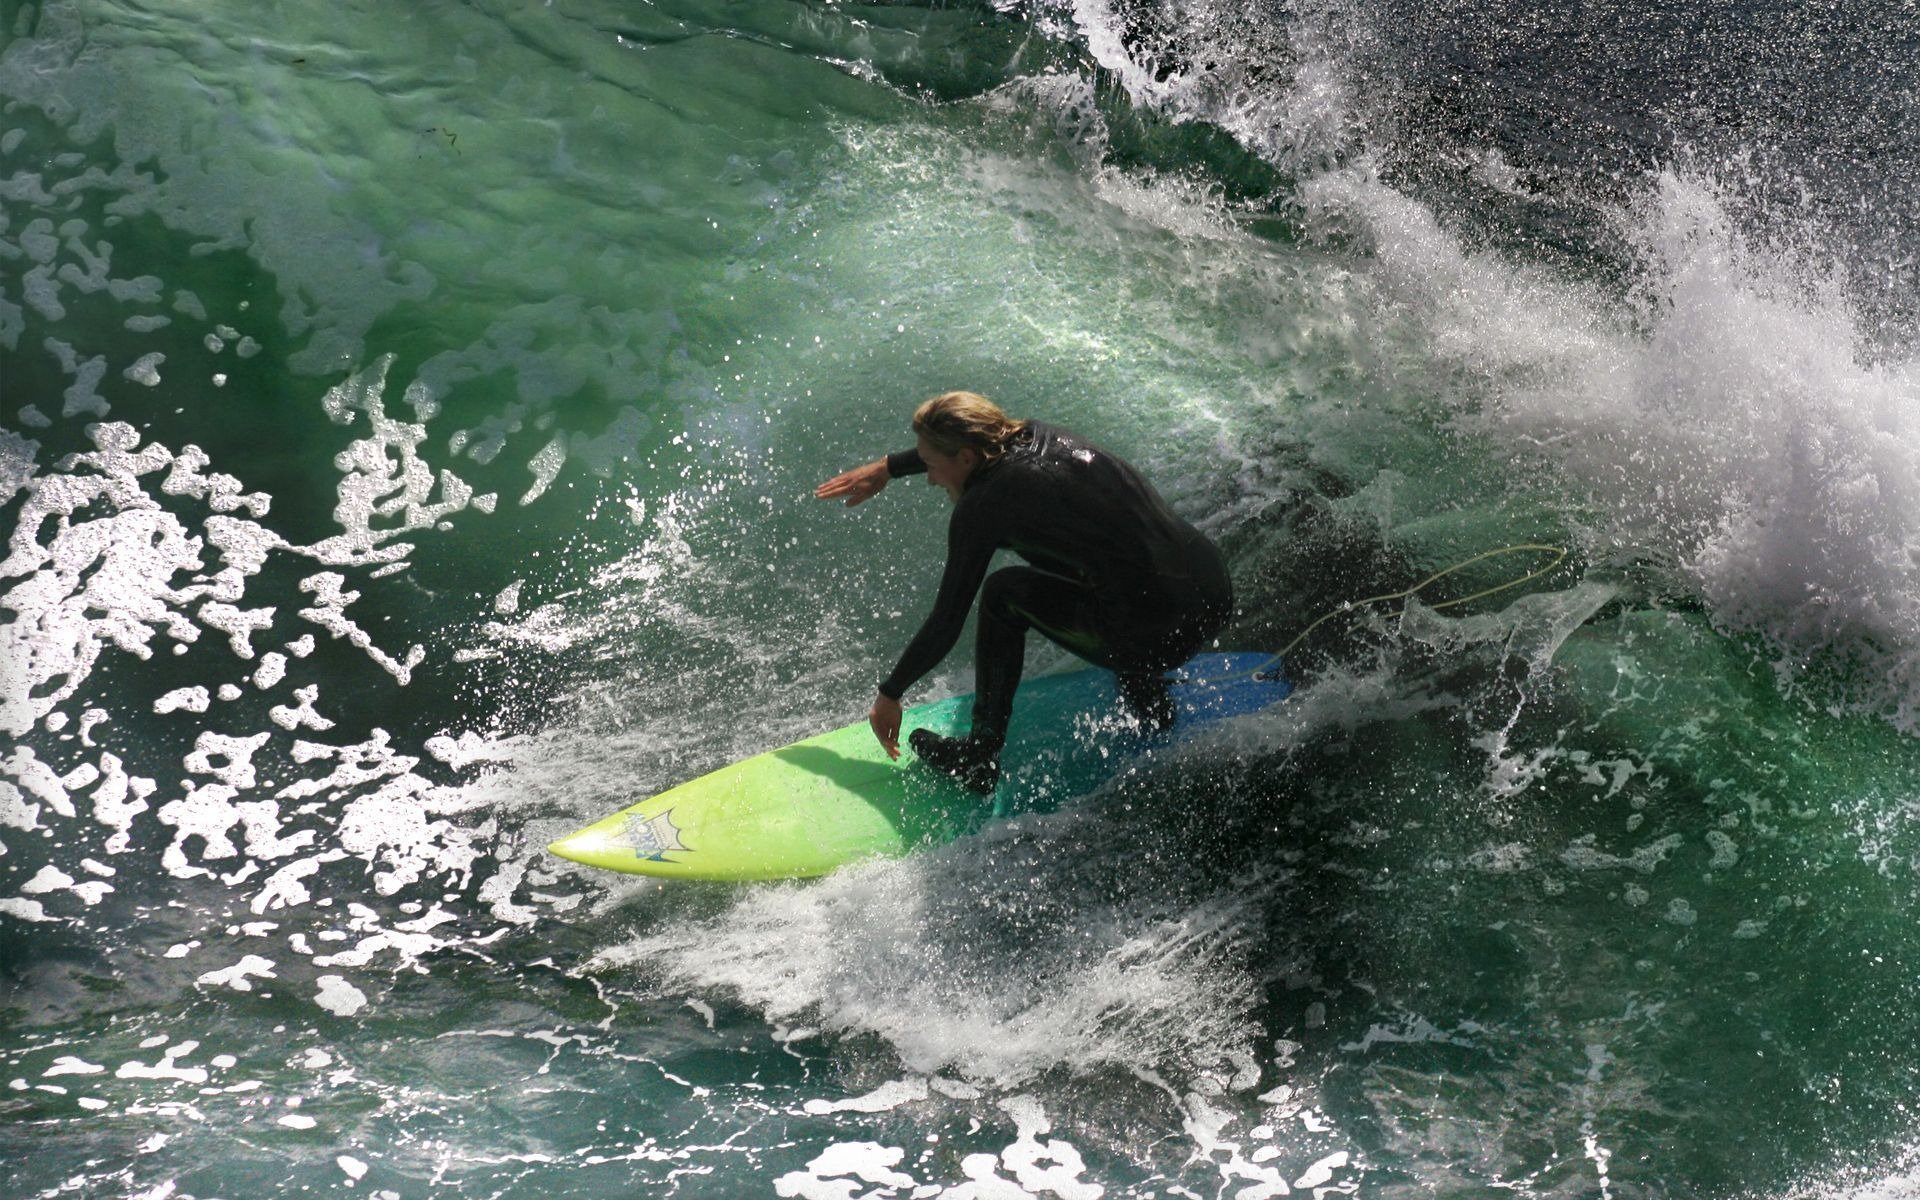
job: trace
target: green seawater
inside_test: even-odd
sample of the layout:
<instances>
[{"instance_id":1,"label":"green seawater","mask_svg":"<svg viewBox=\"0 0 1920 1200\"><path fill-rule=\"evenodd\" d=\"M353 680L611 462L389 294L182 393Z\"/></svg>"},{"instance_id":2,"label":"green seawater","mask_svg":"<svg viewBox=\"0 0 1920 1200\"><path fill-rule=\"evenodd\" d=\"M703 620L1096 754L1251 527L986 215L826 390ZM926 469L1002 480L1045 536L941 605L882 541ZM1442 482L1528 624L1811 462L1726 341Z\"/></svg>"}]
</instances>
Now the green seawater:
<instances>
[{"instance_id":1,"label":"green seawater","mask_svg":"<svg viewBox=\"0 0 1920 1200\"><path fill-rule=\"evenodd\" d=\"M1353 8L571 1L388 4L0 2L0 791L0 1152L10 1197L734 1197L1897 1197L1916 1185L1920 634L1920 371L1815 254L1753 232L1716 174L1693 164L1535 187L1498 151L1460 158L1373 94L1379 13ZM812 500L816 482L906 443L913 404L955 386L1085 433L1135 462L1228 553L1241 603L1226 645L1293 652L1295 696L1071 803L915 856L792 885L665 885L573 867L543 852L551 838L723 763L856 720L932 601L947 502L912 479L853 511ZM966 642L913 698L972 690ZM1465 563L1413 597L1341 610ZM1148 42L1187 56L1160 71L1127 57ZM1073 665L1036 643L1030 670Z\"/></svg>"}]
</instances>

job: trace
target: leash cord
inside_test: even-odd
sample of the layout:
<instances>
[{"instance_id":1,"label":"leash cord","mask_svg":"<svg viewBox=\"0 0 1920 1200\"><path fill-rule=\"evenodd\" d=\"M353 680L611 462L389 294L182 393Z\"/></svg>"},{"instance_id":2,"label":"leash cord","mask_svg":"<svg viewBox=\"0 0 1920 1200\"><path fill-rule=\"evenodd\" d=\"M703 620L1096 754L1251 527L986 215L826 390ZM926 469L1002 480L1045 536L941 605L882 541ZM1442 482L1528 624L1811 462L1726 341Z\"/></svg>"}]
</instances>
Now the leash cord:
<instances>
[{"instance_id":1,"label":"leash cord","mask_svg":"<svg viewBox=\"0 0 1920 1200\"><path fill-rule=\"evenodd\" d=\"M1250 672L1234 672L1214 678L1182 679L1186 683L1214 683L1249 675L1254 678L1279 678L1279 669L1284 658L1322 624L1336 616L1373 604L1396 600L1410 599L1440 579L1481 561L1515 553L1547 553L1553 556L1546 564L1524 575L1465 596L1430 605L1431 609L1440 610L1458 606L1521 586L1553 571L1566 559L1568 552L1564 547L1544 544L1520 543L1489 550L1460 561L1432 574L1407 589L1344 602L1319 616L1261 666Z\"/></svg>"}]
</instances>

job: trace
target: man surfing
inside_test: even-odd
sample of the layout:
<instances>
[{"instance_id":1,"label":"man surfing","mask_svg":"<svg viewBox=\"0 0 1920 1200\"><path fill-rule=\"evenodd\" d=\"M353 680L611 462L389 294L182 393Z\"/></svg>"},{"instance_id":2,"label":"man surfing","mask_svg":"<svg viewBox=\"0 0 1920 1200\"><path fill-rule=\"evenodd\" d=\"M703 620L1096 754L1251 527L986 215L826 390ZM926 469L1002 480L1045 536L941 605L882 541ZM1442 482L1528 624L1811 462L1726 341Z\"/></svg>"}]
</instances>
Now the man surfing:
<instances>
[{"instance_id":1,"label":"man surfing","mask_svg":"<svg viewBox=\"0 0 1920 1200\"><path fill-rule=\"evenodd\" d=\"M1232 585L1219 551L1202 533L1173 513L1149 483L1127 462L1067 430L1031 420L1014 420L982 395L955 390L923 402L913 416L916 445L836 476L817 487L815 497L859 505L900 476L924 473L953 502L946 561L934 608L878 690L868 721L889 757L898 758L903 694L937 665L955 645L976 594L981 595L976 647L976 691L969 734L952 738L917 728L908 741L921 760L983 796L994 791L1023 658L1029 628L1087 661L1115 672L1122 704L1149 731L1166 728L1176 716L1165 674L1216 637L1232 613ZM996 549L1011 549L1029 564L986 573Z\"/></svg>"}]
</instances>

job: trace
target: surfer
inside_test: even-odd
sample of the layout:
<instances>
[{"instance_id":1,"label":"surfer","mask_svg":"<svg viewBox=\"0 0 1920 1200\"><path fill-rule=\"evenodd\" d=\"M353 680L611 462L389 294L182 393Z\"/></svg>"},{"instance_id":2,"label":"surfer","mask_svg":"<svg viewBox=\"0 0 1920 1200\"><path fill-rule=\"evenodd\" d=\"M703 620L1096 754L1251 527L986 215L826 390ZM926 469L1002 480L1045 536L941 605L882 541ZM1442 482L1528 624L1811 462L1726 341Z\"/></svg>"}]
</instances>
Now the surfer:
<instances>
[{"instance_id":1,"label":"surfer","mask_svg":"<svg viewBox=\"0 0 1920 1200\"><path fill-rule=\"evenodd\" d=\"M896 759L904 692L936 666L956 644L976 593L981 597L976 636L976 691L969 734L951 738L918 728L908 742L924 762L983 795L994 791L1029 629L1115 675L1125 709L1149 731L1168 727L1176 715L1165 672L1184 662L1218 634L1233 610L1232 586L1219 550L1197 529L1173 513L1149 483L1127 462L1067 430L1032 420L1014 420L983 396L956 390L925 401L913 415L916 445L838 475L817 487L815 497L857 505L877 495L893 478L922 473L952 501L946 563L932 611L879 688L868 719L878 741ZM987 573L994 552L1010 548L1029 563Z\"/></svg>"}]
</instances>

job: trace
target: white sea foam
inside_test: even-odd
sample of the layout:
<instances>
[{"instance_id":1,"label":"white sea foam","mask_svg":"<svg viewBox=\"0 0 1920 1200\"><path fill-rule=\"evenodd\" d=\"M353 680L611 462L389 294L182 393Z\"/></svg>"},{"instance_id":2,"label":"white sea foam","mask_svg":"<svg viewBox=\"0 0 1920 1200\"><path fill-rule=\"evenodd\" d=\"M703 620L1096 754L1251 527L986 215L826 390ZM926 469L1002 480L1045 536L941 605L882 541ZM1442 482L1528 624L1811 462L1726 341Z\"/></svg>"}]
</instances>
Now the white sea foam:
<instances>
[{"instance_id":1,"label":"white sea foam","mask_svg":"<svg viewBox=\"0 0 1920 1200\"><path fill-rule=\"evenodd\" d=\"M150 1066L138 1060L130 1060L121 1064L114 1073L117 1079L139 1079L199 1084L205 1084L210 1076L206 1068L181 1066L179 1061L200 1048L197 1041L185 1041L170 1046L159 1062ZM236 985L242 990L251 990L243 978Z\"/></svg>"},{"instance_id":2,"label":"white sea foam","mask_svg":"<svg viewBox=\"0 0 1920 1200\"><path fill-rule=\"evenodd\" d=\"M732 990L779 1022L805 1015L809 1023L832 1030L872 1030L888 1039L908 1067L927 1075L948 1067L969 1078L1013 1086L1057 1064L1075 1068L1214 1058L1241 1039L1249 983L1232 968L1236 902L1223 896L1186 904L1140 895L1131 905L1075 908L1070 885L1054 872L1045 897L1033 894L1029 878L1038 860L1061 861L1055 839L1075 845L1074 860L1099 859L1088 847L1092 819L1064 814L1022 829L999 827L945 849L902 861L845 869L810 887L756 889L720 917L643 937L597 957L601 966L644 966L680 983ZM1055 906L1071 946L1036 937L1034 909ZM988 902L1001 891L1026 896L1022 917Z\"/></svg>"},{"instance_id":3,"label":"white sea foam","mask_svg":"<svg viewBox=\"0 0 1920 1200\"><path fill-rule=\"evenodd\" d=\"M0 428L0 503L9 502L23 489L36 472L36 458L40 448L39 443L6 428Z\"/></svg>"},{"instance_id":4,"label":"white sea foam","mask_svg":"<svg viewBox=\"0 0 1920 1200\"><path fill-rule=\"evenodd\" d=\"M810 1100L803 1105L803 1110L810 1115L824 1115L841 1112L873 1113L890 1111L902 1105L926 1099L929 1094L928 1080L922 1078L911 1078L887 1083L867 1094L836 1101Z\"/></svg>"},{"instance_id":5,"label":"white sea foam","mask_svg":"<svg viewBox=\"0 0 1920 1200\"><path fill-rule=\"evenodd\" d=\"M1070 1144L1058 1139L1041 1140L1041 1135L1051 1132L1052 1124L1039 1102L1030 1096L1014 1096L1000 1101L1000 1107L1014 1119L1017 1131L1016 1141L1001 1152L1001 1163L1029 1194L1051 1193L1065 1200L1097 1200L1105 1193L1102 1187L1079 1179L1086 1169L1079 1152Z\"/></svg>"},{"instance_id":6,"label":"white sea foam","mask_svg":"<svg viewBox=\"0 0 1920 1200\"><path fill-rule=\"evenodd\" d=\"M403 685L410 682L412 670L425 660L425 648L417 644L408 647L404 660L395 657L378 646L369 634L345 614L344 610L360 598L361 592L344 590L345 576L327 570L301 580L300 590L314 595L314 606L298 610L300 616L324 629L336 638L342 638L361 650Z\"/></svg>"},{"instance_id":7,"label":"white sea foam","mask_svg":"<svg viewBox=\"0 0 1920 1200\"><path fill-rule=\"evenodd\" d=\"M75 882L73 878L50 864L45 866L30 880L21 886L21 893L29 895L40 894L69 887Z\"/></svg>"},{"instance_id":8,"label":"white sea foam","mask_svg":"<svg viewBox=\"0 0 1920 1200\"><path fill-rule=\"evenodd\" d=\"M266 691L276 687L285 677L288 661L287 656L278 652L270 651L262 655L260 665L251 677L251 681L256 689Z\"/></svg>"},{"instance_id":9,"label":"white sea foam","mask_svg":"<svg viewBox=\"0 0 1920 1200\"><path fill-rule=\"evenodd\" d=\"M231 967L202 974L197 981L201 986L222 986L245 992L252 992L255 979L275 979L275 963L261 956L248 954ZM169 1053L169 1059L177 1056L177 1048Z\"/></svg>"},{"instance_id":10,"label":"white sea foam","mask_svg":"<svg viewBox=\"0 0 1920 1200\"><path fill-rule=\"evenodd\" d=\"M23 896L43 895L55 891L67 891L79 898L88 907L99 904L104 897L116 890L111 885L98 881L82 882L49 864L19 889Z\"/></svg>"},{"instance_id":11,"label":"white sea foam","mask_svg":"<svg viewBox=\"0 0 1920 1200\"><path fill-rule=\"evenodd\" d=\"M511 739L490 739L468 730L455 739L442 734L428 739L425 745L427 752L437 760L457 770L464 768L478 762L510 762L513 756L514 744Z\"/></svg>"},{"instance_id":12,"label":"white sea foam","mask_svg":"<svg viewBox=\"0 0 1920 1200\"><path fill-rule=\"evenodd\" d=\"M424 930L383 925L381 916L362 904L350 904L350 931L327 931L320 935L322 939L352 940L353 935L359 935L350 948L335 953L315 955L312 960L316 966L356 968L368 966L378 957L391 956L403 963L417 963L426 956L446 946L449 942Z\"/></svg>"},{"instance_id":13,"label":"white sea foam","mask_svg":"<svg viewBox=\"0 0 1920 1200\"><path fill-rule=\"evenodd\" d=\"M158 368L166 359L165 353L151 352L143 356L122 372L124 378L145 387L156 387L161 383L162 378Z\"/></svg>"},{"instance_id":14,"label":"white sea foam","mask_svg":"<svg viewBox=\"0 0 1920 1200\"><path fill-rule=\"evenodd\" d=\"M76 813L68 793L69 783L38 758L30 746L17 746L5 760L0 762L0 770L25 793L40 801L59 816L71 817Z\"/></svg>"},{"instance_id":15,"label":"white sea foam","mask_svg":"<svg viewBox=\"0 0 1920 1200\"><path fill-rule=\"evenodd\" d=\"M51 923L60 920L47 913L42 902L14 897L0 897L0 912L19 920L30 923Z\"/></svg>"},{"instance_id":16,"label":"white sea foam","mask_svg":"<svg viewBox=\"0 0 1920 1200\"><path fill-rule=\"evenodd\" d=\"M62 418L69 418L82 415L105 417L110 413L110 406L106 400L98 395L97 388L106 373L108 364L103 355L81 361L71 346L49 337L44 344L47 350L60 360L63 370L68 374L75 376L75 381L63 393Z\"/></svg>"},{"instance_id":17,"label":"white sea foam","mask_svg":"<svg viewBox=\"0 0 1920 1200\"><path fill-rule=\"evenodd\" d=\"M1338 20L1338 4L1305 5L1279 21L1263 10L1205 0L1144 10L1134 7L1124 16L1110 0L1069 0L1073 21L1099 65L1114 73L1135 103L1164 112L1175 121L1205 121L1226 130L1264 159L1298 175L1334 162L1353 141L1356 104L1339 61L1362 31L1360 24ZM1273 62L1291 62L1290 72L1263 74L1258 68Z\"/></svg>"},{"instance_id":18,"label":"white sea foam","mask_svg":"<svg viewBox=\"0 0 1920 1200\"><path fill-rule=\"evenodd\" d=\"M163 714L178 711L205 713L211 705L211 697L204 685L193 685L172 690L154 701L153 712Z\"/></svg>"},{"instance_id":19,"label":"white sea foam","mask_svg":"<svg viewBox=\"0 0 1920 1200\"><path fill-rule=\"evenodd\" d=\"M329 405L349 419L365 415L373 430L342 457L341 534L310 547L293 546L260 524L271 502L235 477L213 471L208 456L192 445L177 451L142 440L129 424L108 421L88 429L94 447L42 470L35 445L11 433L0 441L0 482L12 495L26 494L0 570L1 602L20 618L0 628L0 650L15 669L0 673L0 727L18 735L44 719L50 732L68 723L62 704L85 684L105 653L151 656L156 633L185 647L208 629L223 634L236 659L259 661L252 682L269 689L285 677L286 654L255 655L254 640L276 629L277 611L244 602L249 583L276 556L303 557L346 568L392 560L396 535L434 524L463 506L470 491L450 476L431 477L412 452L425 435L420 425L386 420L380 400L385 362L333 392ZM155 814L174 834L162 864L177 875L209 874L199 863L245 858L232 883L310 846L320 830L287 830L279 799L248 800L259 779L253 763L270 732L229 735L205 731L182 763L191 780ZM431 872L467 874L480 852L446 820L426 817L422 804L450 814L464 803L438 795L404 766L376 774L376 799L342 813L351 853L394 857L394 867L380 877L389 890ZM136 818L150 810L155 781L129 776L115 756L102 754L98 766L83 762L70 777L72 790L94 787L93 818L109 830L102 852L124 853ZM68 787L23 747L10 758L0 785L0 824L32 831L49 816L74 816ZM423 647L390 656L344 611L358 597L338 571L323 571L306 579L313 603L296 614L357 646L403 683L424 658ZM275 870L253 901L256 911L309 901L305 883L328 858L324 854ZM269 715L286 730L325 731L331 723L314 709L317 691L306 687ZM199 684L174 688L149 702L157 713L206 713L213 703L209 687ZM98 374L95 362L59 344L51 347L85 392ZM46 920L41 895L17 897L9 911ZM65 889L92 905L111 885L86 881ZM88 748L105 712L91 709L81 720L80 741ZM374 781L336 770L329 778L336 789ZM312 652L311 634L284 643L296 655ZM413 396L416 412L431 412L430 401ZM238 696L235 685L224 684L220 697ZM208 571L208 552L219 554L217 569ZM117 290L144 296L142 284Z\"/></svg>"},{"instance_id":20,"label":"white sea foam","mask_svg":"<svg viewBox=\"0 0 1920 1200\"><path fill-rule=\"evenodd\" d=\"M282 867L267 878L251 901L252 912L259 913L304 905L313 898L306 881L314 878L326 864L347 858L345 851L331 850L299 860Z\"/></svg>"},{"instance_id":21,"label":"white sea foam","mask_svg":"<svg viewBox=\"0 0 1920 1200\"><path fill-rule=\"evenodd\" d=\"M106 644L148 658L155 626L182 643L198 638L198 628L179 610L199 593L195 587L173 588L173 576L200 568L199 547L176 518L162 511L140 490L139 478L161 469L169 457L155 446L135 455L138 437L128 425L115 423L93 427L96 451L72 456L71 466L95 468L96 474L41 475L33 479L5 560L0 562L0 579L16 580L1 599L19 618L0 628L0 656L16 668L0 675L0 729L19 736L80 688ZM87 505L109 506L109 514L75 524L69 516ZM38 537L46 526L54 531L46 545Z\"/></svg>"},{"instance_id":22,"label":"white sea foam","mask_svg":"<svg viewBox=\"0 0 1920 1200\"><path fill-rule=\"evenodd\" d=\"M186 756L184 764L189 773L210 775L230 788L244 790L252 788L257 777L251 758L270 739L268 733L236 737L203 730L197 737L194 750Z\"/></svg>"},{"instance_id":23,"label":"white sea foam","mask_svg":"<svg viewBox=\"0 0 1920 1200\"><path fill-rule=\"evenodd\" d=\"M1015 1123L1016 1139L998 1153L967 1154L959 1165L965 1182L945 1186L943 1181L921 1180L903 1170L904 1150L871 1142L836 1142L807 1163L805 1171L789 1172L775 1180L776 1194L808 1200L844 1200L865 1183L887 1189L913 1189L912 1195L937 1195L960 1200L1026 1200L1030 1197L1052 1196L1062 1200L1098 1200L1107 1193L1105 1187L1082 1178L1088 1168L1073 1145L1058 1139L1041 1139L1052 1127L1039 1102L1025 1095L1003 1099L999 1105Z\"/></svg>"},{"instance_id":24,"label":"white sea foam","mask_svg":"<svg viewBox=\"0 0 1920 1200\"><path fill-rule=\"evenodd\" d=\"M235 793L232 788L217 784L189 789L184 797L162 805L158 813L159 822L176 828L174 840L162 854L162 864L171 873L179 877L209 876L213 872L193 866L187 847L189 837L200 840L200 858L204 861L232 858L239 852L228 834L241 820L241 813L232 803Z\"/></svg>"},{"instance_id":25,"label":"white sea foam","mask_svg":"<svg viewBox=\"0 0 1920 1200\"><path fill-rule=\"evenodd\" d=\"M302 740L294 747L294 758L303 763L331 760L334 766L328 775L300 780L278 791L277 798L295 800L328 793L356 793L339 812L332 839L342 851L382 864L373 881L380 894L391 894L431 873L451 882L468 882L485 853L478 832L445 819L470 810L482 801L469 792L432 783L413 772L420 759L392 751L388 733L378 729L367 742L340 747Z\"/></svg>"},{"instance_id":26,"label":"white sea foam","mask_svg":"<svg viewBox=\"0 0 1920 1200\"><path fill-rule=\"evenodd\" d=\"M1369 277L1387 304L1453 377L1481 380L1479 391L1453 394L1462 428L1559 469L1604 522L1599 534L1620 550L1678 564L1724 625L1765 635L1791 664L1820 659L1854 666L1854 697L1908 727L1920 720L1920 523L1920 373L1907 353L1869 346L1841 287L1802 253L1757 243L1739 229L1731 202L1711 181L1670 172L1656 177L1626 229L1639 248L1644 275L1625 304L1595 288L1462 245L1427 209L1356 168L1319 177L1301 189L1307 206L1364 228L1375 260Z\"/></svg>"},{"instance_id":27,"label":"white sea foam","mask_svg":"<svg viewBox=\"0 0 1920 1200\"><path fill-rule=\"evenodd\" d=\"M531 504L545 493L559 473L566 460L567 450L566 439L561 435L555 435L534 457L529 463L529 468L535 477L533 483L521 497L519 503L523 506Z\"/></svg>"},{"instance_id":28,"label":"white sea foam","mask_svg":"<svg viewBox=\"0 0 1920 1200\"><path fill-rule=\"evenodd\" d=\"M314 1000L320 1007L338 1016L354 1016L368 1004L366 995L342 976L336 975L323 975L318 978L319 991Z\"/></svg>"},{"instance_id":29,"label":"white sea foam","mask_svg":"<svg viewBox=\"0 0 1920 1200\"><path fill-rule=\"evenodd\" d=\"M333 727L334 722L318 713L313 706L319 692L318 684L295 689L294 695L297 703L293 705L275 705L269 711L269 717L277 725L290 732L303 728L323 732Z\"/></svg>"},{"instance_id":30,"label":"white sea foam","mask_svg":"<svg viewBox=\"0 0 1920 1200\"><path fill-rule=\"evenodd\" d=\"M914 1187L918 1180L895 1169L904 1157L904 1150L871 1142L833 1143L809 1162L805 1172L790 1172L774 1180L775 1194L785 1197L799 1197L805 1200L834 1200L851 1196L859 1186L854 1180L891 1189Z\"/></svg>"},{"instance_id":31,"label":"white sea foam","mask_svg":"<svg viewBox=\"0 0 1920 1200\"><path fill-rule=\"evenodd\" d=\"M367 370L355 373L323 396L322 407L334 422L348 426L364 414L372 435L355 441L334 459L342 473L335 515L345 532L316 544L308 551L323 562L339 565L354 563L387 564L403 559L413 546L393 540L414 531L432 528L470 504L473 489L450 471L441 470L436 476L417 451L427 436L424 421L408 422L388 417L383 396L393 357L384 354ZM418 380L406 392L417 412L431 411L430 394Z\"/></svg>"},{"instance_id":32,"label":"white sea foam","mask_svg":"<svg viewBox=\"0 0 1920 1200\"><path fill-rule=\"evenodd\" d=\"M129 775L124 769L120 759L109 752L102 751L99 760L101 773L100 780L93 793L93 811L96 822L113 831L103 847L110 854L123 853L130 847L132 821L150 808L146 800L156 789L156 783L150 778Z\"/></svg>"},{"instance_id":33,"label":"white sea foam","mask_svg":"<svg viewBox=\"0 0 1920 1200\"><path fill-rule=\"evenodd\" d=\"M1758 633L1778 646L1783 671L1814 661L1850 667L1853 698L1909 729L1920 725L1920 429L1920 365L1911 346L1872 345L1833 264L1847 254L1815 234L1762 241L1743 226L1739 201L1704 172L1670 170L1648 177L1644 198L1621 215L1621 232L1637 253L1639 273L1627 298L1494 251L1470 250L1424 204L1382 182L1359 145L1368 106L1351 95L1352 65L1366 50L1369 23L1338 3L1308 6L1277 22L1207 3L1125 13L1103 0L1062 4L1091 52L1135 100L1179 120L1207 120L1302 180L1297 197L1311 220L1360 239L1360 296L1372 295L1382 338L1402 338L1436 363L1431 391L1448 397L1462 426L1522 460L1543 461L1560 470L1596 515L1605 552L1675 563L1724 627ZM1514 191L1513 171L1495 151L1469 155L1488 185ZM1240 64L1283 61L1292 68L1267 80L1241 78ZM1083 97L1057 103L1060 112L1097 114Z\"/></svg>"}]
</instances>

